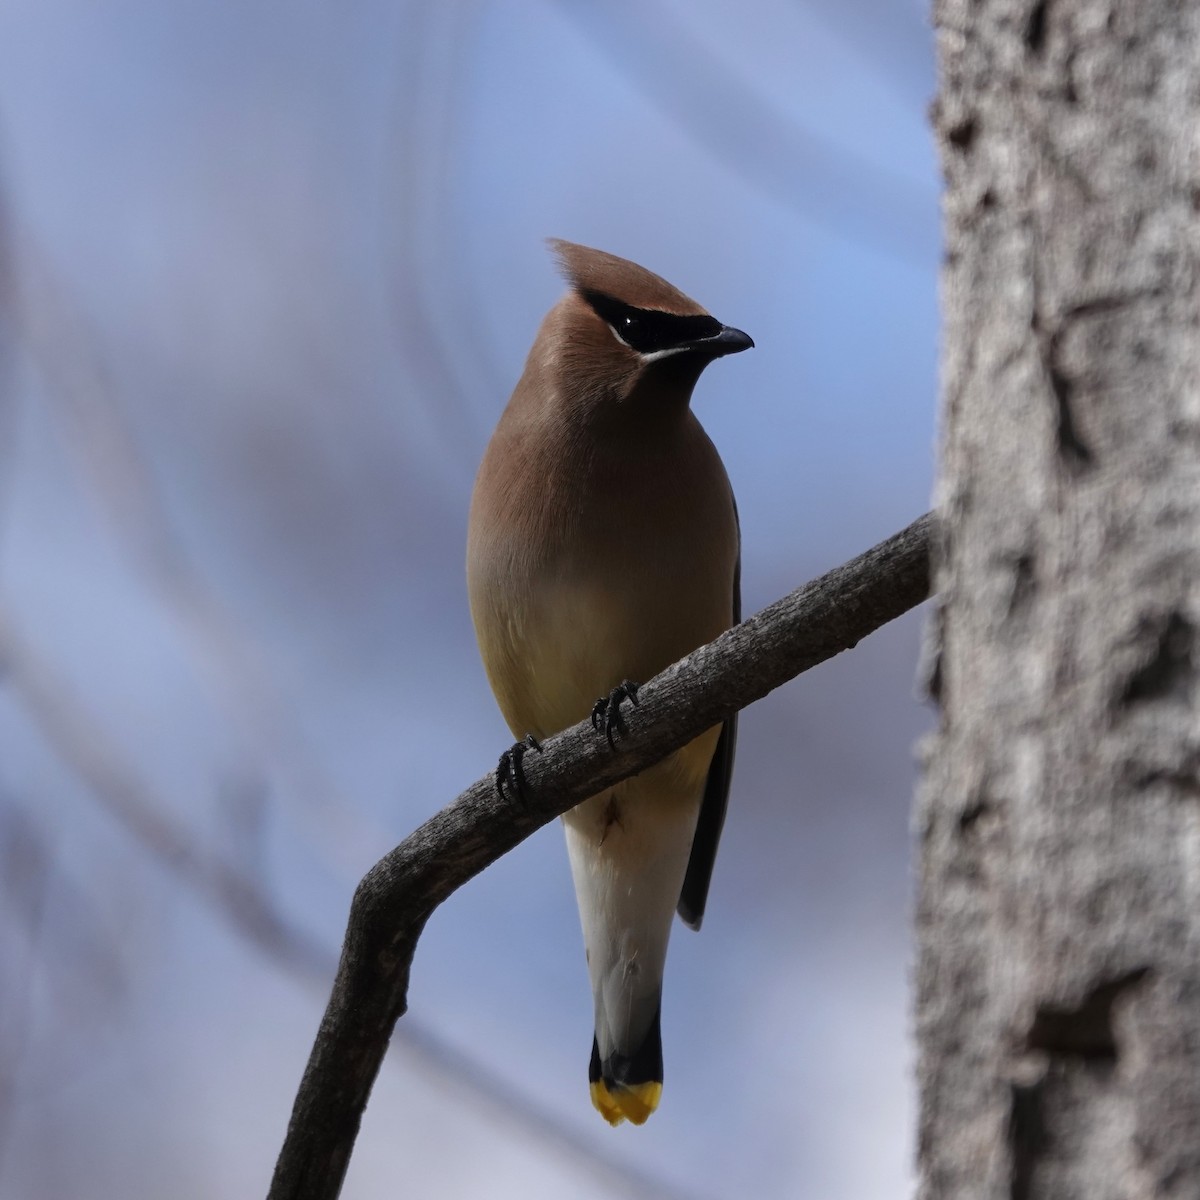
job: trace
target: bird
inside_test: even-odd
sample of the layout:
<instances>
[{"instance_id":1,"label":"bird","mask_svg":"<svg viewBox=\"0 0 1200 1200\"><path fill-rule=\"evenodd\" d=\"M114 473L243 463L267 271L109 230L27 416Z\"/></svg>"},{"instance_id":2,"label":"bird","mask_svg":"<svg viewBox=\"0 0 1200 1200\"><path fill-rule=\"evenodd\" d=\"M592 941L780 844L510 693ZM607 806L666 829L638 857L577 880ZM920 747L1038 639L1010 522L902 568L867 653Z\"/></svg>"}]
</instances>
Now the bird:
<instances>
[{"instance_id":1,"label":"bird","mask_svg":"<svg viewBox=\"0 0 1200 1200\"><path fill-rule=\"evenodd\" d=\"M483 664L503 717L518 742L500 760L496 787L522 787L521 755L543 739L588 717L611 739L625 727L620 706L637 704L637 685L740 621L740 529L733 491L718 452L689 407L693 388L709 362L754 346L748 334L723 324L666 280L629 260L583 245L548 239L569 288L541 324L518 382L485 451L471 498L467 545L468 600ZM596 1020L588 1080L593 1105L610 1124L646 1122L662 1094L661 991L673 914L699 929L728 801L737 730L736 714L651 768L584 801L564 815L563 823L583 934Z\"/></svg>"}]
</instances>

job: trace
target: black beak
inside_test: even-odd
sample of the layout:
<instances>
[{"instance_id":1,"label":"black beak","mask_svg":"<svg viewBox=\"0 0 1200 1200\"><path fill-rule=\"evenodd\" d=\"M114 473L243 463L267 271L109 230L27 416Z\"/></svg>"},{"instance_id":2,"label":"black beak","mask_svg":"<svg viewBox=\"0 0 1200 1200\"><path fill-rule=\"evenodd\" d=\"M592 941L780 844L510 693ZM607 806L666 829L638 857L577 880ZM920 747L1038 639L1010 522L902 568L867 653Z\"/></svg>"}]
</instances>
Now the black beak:
<instances>
[{"instance_id":1,"label":"black beak","mask_svg":"<svg viewBox=\"0 0 1200 1200\"><path fill-rule=\"evenodd\" d=\"M696 341L690 347L713 358L741 352L754 347L755 343L751 337L742 331L732 327L722 326L716 334Z\"/></svg>"}]
</instances>

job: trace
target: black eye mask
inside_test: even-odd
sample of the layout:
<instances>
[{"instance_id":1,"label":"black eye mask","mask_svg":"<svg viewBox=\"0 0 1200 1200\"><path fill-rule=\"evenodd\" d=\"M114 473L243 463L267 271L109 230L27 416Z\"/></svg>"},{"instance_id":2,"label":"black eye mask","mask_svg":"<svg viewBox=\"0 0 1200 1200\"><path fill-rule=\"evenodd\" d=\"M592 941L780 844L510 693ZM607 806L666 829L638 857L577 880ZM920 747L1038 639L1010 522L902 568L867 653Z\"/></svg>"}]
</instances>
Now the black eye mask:
<instances>
[{"instance_id":1,"label":"black eye mask","mask_svg":"<svg viewBox=\"0 0 1200 1200\"><path fill-rule=\"evenodd\" d=\"M717 336L723 328L719 321L709 315L679 315L656 310L637 308L595 291L582 292L583 297L596 313L607 322L619 339L635 351L646 354L669 350L689 348L698 342Z\"/></svg>"}]
</instances>

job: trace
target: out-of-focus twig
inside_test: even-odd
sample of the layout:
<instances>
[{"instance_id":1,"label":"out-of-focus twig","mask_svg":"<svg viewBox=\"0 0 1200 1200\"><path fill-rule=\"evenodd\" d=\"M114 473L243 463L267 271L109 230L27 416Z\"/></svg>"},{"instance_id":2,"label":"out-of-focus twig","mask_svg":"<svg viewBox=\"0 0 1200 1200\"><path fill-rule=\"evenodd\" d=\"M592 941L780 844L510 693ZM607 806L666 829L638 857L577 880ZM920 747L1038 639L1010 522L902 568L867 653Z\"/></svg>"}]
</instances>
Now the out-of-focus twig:
<instances>
[{"instance_id":1,"label":"out-of-focus twig","mask_svg":"<svg viewBox=\"0 0 1200 1200\"><path fill-rule=\"evenodd\" d=\"M5 961L4 1002L0 1012L0 1182L3 1178L7 1147L16 1114L21 1079L29 1042L35 965L42 936L44 915L53 859L45 839L26 813L6 802L0 806L0 886L7 909L23 913L26 936L24 952L20 959Z\"/></svg>"},{"instance_id":2,"label":"out-of-focus twig","mask_svg":"<svg viewBox=\"0 0 1200 1200\"><path fill-rule=\"evenodd\" d=\"M17 293L10 202L2 174L0 174L0 503L7 499L16 453L17 398L16 361ZM3 523L0 519L0 536L3 532Z\"/></svg>"},{"instance_id":3,"label":"out-of-focus twig","mask_svg":"<svg viewBox=\"0 0 1200 1200\"><path fill-rule=\"evenodd\" d=\"M0 606L0 679L19 699L59 758L83 780L99 803L154 858L195 891L217 906L228 920L243 935L282 964L307 976L319 975L328 960L328 952L277 912L256 881L221 857L202 852L199 839L166 812L134 766L123 758L69 689L33 651L18 632L6 610Z\"/></svg>"},{"instance_id":4,"label":"out-of-focus twig","mask_svg":"<svg viewBox=\"0 0 1200 1200\"><path fill-rule=\"evenodd\" d=\"M59 853L55 831L4 786L0 796L0 935L4 935L0 946L0 1195L6 1195L2 1177L14 1122L23 1106L37 1107L50 1093L79 1078L95 1060L98 1022L112 1018L125 994L126 974L121 945L108 926L89 889L76 878Z\"/></svg>"}]
</instances>

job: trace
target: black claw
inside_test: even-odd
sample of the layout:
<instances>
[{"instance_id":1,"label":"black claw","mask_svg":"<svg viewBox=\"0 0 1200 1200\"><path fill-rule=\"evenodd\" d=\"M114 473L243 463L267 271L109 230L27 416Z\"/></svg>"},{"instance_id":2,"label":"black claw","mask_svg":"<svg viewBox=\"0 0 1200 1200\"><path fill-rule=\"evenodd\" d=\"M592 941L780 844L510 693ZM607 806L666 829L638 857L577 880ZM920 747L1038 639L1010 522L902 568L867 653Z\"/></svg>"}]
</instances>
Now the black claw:
<instances>
[{"instance_id":1,"label":"black claw","mask_svg":"<svg viewBox=\"0 0 1200 1200\"><path fill-rule=\"evenodd\" d=\"M540 754L542 750L541 745L532 734L527 734L523 740L516 743L501 755L495 774L495 787L498 794L503 800L507 786L513 798L518 800L524 797L525 779L521 763L528 749L536 750Z\"/></svg>"},{"instance_id":2,"label":"black claw","mask_svg":"<svg viewBox=\"0 0 1200 1200\"><path fill-rule=\"evenodd\" d=\"M607 697L602 697L595 702L591 714L591 724L597 732L603 731L611 748L615 748L615 735L623 735L627 732L620 708L622 701L628 699L635 708L638 703L639 684L626 680L613 689Z\"/></svg>"}]
</instances>

